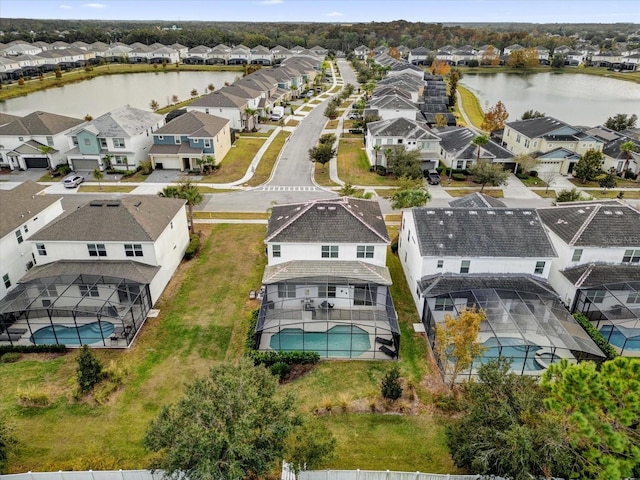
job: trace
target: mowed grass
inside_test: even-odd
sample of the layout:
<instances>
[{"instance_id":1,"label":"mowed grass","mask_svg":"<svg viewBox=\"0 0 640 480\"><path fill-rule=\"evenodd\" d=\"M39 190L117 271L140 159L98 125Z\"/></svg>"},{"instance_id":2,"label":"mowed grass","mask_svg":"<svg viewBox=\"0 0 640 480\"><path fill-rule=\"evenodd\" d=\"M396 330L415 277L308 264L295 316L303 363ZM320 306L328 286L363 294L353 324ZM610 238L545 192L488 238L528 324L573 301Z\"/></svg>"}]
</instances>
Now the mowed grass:
<instances>
[{"instance_id":1,"label":"mowed grass","mask_svg":"<svg viewBox=\"0 0 640 480\"><path fill-rule=\"evenodd\" d=\"M290 132L280 131L264 153L251 179L247 182L249 186L257 186L267 181L269 178L279 155L286 141L291 134Z\"/></svg>"},{"instance_id":2,"label":"mowed grass","mask_svg":"<svg viewBox=\"0 0 640 480\"><path fill-rule=\"evenodd\" d=\"M391 176L381 176L374 172L369 172L370 164L363 145L362 136L358 138L341 138L339 142L337 157L338 161L338 175L341 180L352 185L393 186L397 186L398 180Z\"/></svg>"},{"instance_id":3,"label":"mowed grass","mask_svg":"<svg viewBox=\"0 0 640 480\"><path fill-rule=\"evenodd\" d=\"M196 226L203 236L203 248L199 257L181 266L157 306L161 312L158 318L148 320L130 351L95 350L97 356L106 364L112 359L129 371L123 388L113 396L107 405L99 406L69 401L75 377L76 352L51 360L28 356L29 360L0 365L0 415L8 421L18 442L16 451L9 461L12 472L81 469L130 468L146 468L151 456L142 448L142 439L149 422L163 406L177 399L185 382L205 373L214 362L231 361L242 354L250 312L257 307L257 302L247 300L249 290L259 288L264 262L263 243L264 225L242 225ZM29 386L48 392L53 404L46 408L25 408L17 405L16 388ZM222 245L227 250L223 256L219 254ZM240 244L243 248L230 248Z\"/></svg>"},{"instance_id":4,"label":"mowed grass","mask_svg":"<svg viewBox=\"0 0 640 480\"><path fill-rule=\"evenodd\" d=\"M200 182L205 183L227 183L239 180L243 177L256 154L266 140L266 137L238 137L234 146L229 151L220 164L220 168L210 175L203 176Z\"/></svg>"},{"instance_id":5,"label":"mowed grass","mask_svg":"<svg viewBox=\"0 0 640 480\"><path fill-rule=\"evenodd\" d=\"M453 197L460 197L465 196L472 193L479 192L481 188L473 189L464 189L446 188L446 192ZM481 192L484 194L496 198L503 198L504 196L503 190L499 189L485 189Z\"/></svg>"},{"instance_id":6,"label":"mowed grass","mask_svg":"<svg viewBox=\"0 0 640 480\"><path fill-rule=\"evenodd\" d=\"M459 93L462 105L461 106L456 106L456 109L462 108L471 122L476 128L480 128L484 120L484 113L476 96L472 92L458 83L457 92Z\"/></svg>"},{"instance_id":7,"label":"mowed grass","mask_svg":"<svg viewBox=\"0 0 640 480\"><path fill-rule=\"evenodd\" d=\"M138 186L134 185L110 185L105 185L100 186L96 185L81 185L77 188L79 193L128 193L134 190Z\"/></svg>"}]
</instances>

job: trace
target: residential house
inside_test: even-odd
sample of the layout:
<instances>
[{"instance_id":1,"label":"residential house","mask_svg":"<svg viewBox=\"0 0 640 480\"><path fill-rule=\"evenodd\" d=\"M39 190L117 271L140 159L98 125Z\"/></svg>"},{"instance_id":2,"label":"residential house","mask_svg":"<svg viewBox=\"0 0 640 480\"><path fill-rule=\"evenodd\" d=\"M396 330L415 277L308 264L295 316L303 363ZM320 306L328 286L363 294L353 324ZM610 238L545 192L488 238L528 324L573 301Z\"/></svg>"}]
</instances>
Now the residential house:
<instances>
[{"instance_id":1,"label":"residential house","mask_svg":"<svg viewBox=\"0 0 640 480\"><path fill-rule=\"evenodd\" d=\"M66 134L85 121L79 119L40 111L36 111L0 127L0 156L3 160L12 170L19 169L24 170L28 168L53 168L62 163L66 163L65 155L69 148Z\"/></svg>"},{"instance_id":2,"label":"residential house","mask_svg":"<svg viewBox=\"0 0 640 480\"><path fill-rule=\"evenodd\" d=\"M504 56L508 56L512 53L516 51L524 50L524 46L517 44L513 44L508 46L503 49L503 54Z\"/></svg>"},{"instance_id":3,"label":"residential house","mask_svg":"<svg viewBox=\"0 0 640 480\"><path fill-rule=\"evenodd\" d=\"M412 120L416 120L420 114L416 104L409 101L401 96L393 95L389 95L381 97L372 97L363 111L365 116L379 116L382 120L387 120L395 118L404 118Z\"/></svg>"},{"instance_id":4,"label":"residential house","mask_svg":"<svg viewBox=\"0 0 640 480\"><path fill-rule=\"evenodd\" d=\"M182 171L200 169L202 163L215 165L219 164L229 151L231 146L230 120L196 111L191 111L175 118L153 133L153 145L149 152L153 167L159 169L177 169Z\"/></svg>"},{"instance_id":5,"label":"residential house","mask_svg":"<svg viewBox=\"0 0 640 480\"><path fill-rule=\"evenodd\" d=\"M188 112L201 112L223 118L225 118L230 121L230 128L236 130L243 130L245 127L245 117L244 112L248 107L248 102L245 98L241 98L218 90L196 100L186 107Z\"/></svg>"},{"instance_id":6,"label":"residential house","mask_svg":"<svg viewBox=\"0 0 640 480\"><path fill-rule=\"evenodd\" d=\"M477 162L501 163L505 170L515 170L516 166L513 160L513 155L507 150L491 139L484 146L476 146L472 142L476 135L473 131L464 127L444 127L435 129L435 132L441 140L439 145L440 149L440 162L453 169L467 169Z\"/></svg>"},{"instance_id":7,"label":"residential house","mask_svg":"<svg viewBox=\"0 0 640 480\"><path fill-rule=\"evenodd\" d=\"M563 148L577 154L582 155L590 150L602 151L604 142L578 128L569 125L552 117L543 117L506 123L502 138L503 146L515 155L522 154L536 154L545 153L559 148ZM546 169L566 175L572 172L575 162L567 161L560 163L547 165L545 169L540 167L539 172Z\"/></svg>"},{"instance_id":8,"label":"residential house","mask_svg":"<svg viewBox=\"0 0 640 480\"><path fill-rule=\"evenodd\" d=\"M427 65L431 63L430 61L431 51L424 47L420 47L413 49L409 52L408 57L408 62L415 65Z\"/></svg>"},{"instance_id":9,"label":"residential house","mask_svg":"<svg viewBox=\"0 0 640 480\"><path fill-rule=\"evenodd\" d=\"M179 63L180 59L180 55L178 51L170 47L163 46L159 48L155 48L151 50L151 54L149 58L149 63L154 64L175 64Z\"/></svg>"},{"instance_id":10,"label":"residential house","mask_svg":"<svg viewBox=\"0 0 640 480\"><path fill-rule=\"evenodd\" d=\"M287 58L293 55L290 50L284 47L278 45L272 48L271 52L274 64L278 64Z\"/></svg>"},{"instance_id":11,"label":"residential house","mask_svg":"<svg viewBox=\"0 0 640 480\"><path fill-rule=\"evenodd\" d=\"M264 65L268 66L272 64L273 58L271 52L268 48L261 45L259 45L251 49L251 56L250 63L253 64Z\"/></svg>"},{"instance_id":12,"label":"residential house","mask_svg":"<svg viewBox=\"0 0 640 480\"><path fill-rule=\"evenodd\" d=\"M43 51L42 49L26 42L20 41L12 41L5 46L3 54L7 56L35 55Z\"/></svg>"},{"instance_id":13,"label":"residential house","mask_svg":"<svg viewBox=\"0 0 640 480\"><path fill-rule=\"evenodd\" d=\"M220 64L225 64L229 62L231 48L223 44L219 44L212 48L209 56L211 60L205 63Z\"/></svg>"},{"instance_id":14,"label":"residential house","mask_svg":"<svg viewBox=\"0 0 640 480\"><path fill-rule=\"evenodd\" d=\"M615 64L619 67L623 60L623 58L620 52L614 51L601 51L593 54L591 58L591 65L594 66L608 68L613 68Z\"/></svg>"},{"instance_id":15,"label":"residential house","mask_svg":"<svg viewBox=\"0 0 640 480\"><path fill-rule=\"evenodd\" d=\"M179 58L180 60L185 59L188 53L188 47L183 45L179 43L175 43L170 45L169 46L169 47L178 52Z\"/></svg>"},{"instance_id":16,"label":"residential house","mask_svg":"<svg viewBox=\"0 0 640 480\"><path fill-rule=\"evenodd\" d=\"M0 189L0 205L2 205L2 215L0 215L0 275L2 279L0 286L0 299L5 297L8 292L14 288L25 273L34 266L35 260L32 254L32 247L28 241L30 237L57 217L63 213L60 196L43 194L43 187L32 181L27 181L9 190ZM0 335L5 333L0 326Z\"/></svg>"},{"instance_id":17,"label":"residential house","mask_svg":"<svg viewBox=\"0 0 640 480\"><path fill-rule=\"evenodd\" d=\"M575 50L571 50L564 53L565 63L566 66L573 66L577 67L585 63L586 57L585 53Z\"/></svg>"},{"instance_id":18,"label":"residential house","mask_svg":"<svg viewBox=\"0 0 640 480\"><path fill-rule=\"evenodd\" d=\"M328 49L325 48L317 45L309 49L312 52L319 57L323 58L327 56L328 54Z\"/></svg>"},{"instance_id":19,"label":"residential house","mask_svg":"<svg viewBox=\"0 0 640 480\"><path fill-rule=\"evenodd\" d=\"M274 206L268 223L265 241L268 261L262 280L263 288L262 300L253 344L258 350L301 351L317 351L323 358L387 359L396 357L399 349L400 334L395 310L390 293L391 278L386 265L386 252L390 241L379 205L376 201L342 197L305 203Z\"/></svg>"},{"instance_id":20,"label":"residential house","mask_svg":"<svg viewBox=\"0 0 640 480\"><path fill-rule=\"evenodd\" d=\"M407 118L400 117L368 123L365 142L367 155L372 167L382 166L388 168L388 157L391 150L402 148L408 151L419 151L421 170L426 171L437 168L439 162L440 138L436 135L423 123Z\"/></svg>"},{"instance_id":21,"label":"residential house","mask_svg":"<svg viewBox=\"0 0 640 480\"><path fill-rule=\"evenodd\" d=\"M413 208L404 212L399 236L398 253L407 282L431 346L436 348L436 328L443 323L447 315L456 317L465 309L482 309L486 317L480 325L479 341L485 348L482 357L460 376L458 380L474 378L482 362L500 356L512 358L511 370L521 375L539 375L550 364L564 358L571 361L604 358L600 350L563 307L557 295L546 280L556 253L536 211L532 209L488 208L425 208ZM438 364L446 379L449 371L447 359L436 355Z\"/></svg>"},{"instance_id":22,"label":"residential house","mask_svg":"<svg viewBox=\"0 0 640 480\"><path fill-rule=\"evenodd\" d=\"M608 171L612 167L619 173L629 171L636 176L640 171L640 140L631 137L622 132L618 132L607 128L603 126L598 126L585 132L604 142L604 146L602 150L605 159L603 167L603 170ZM635 144L635 151L624 151L619 147L628 142Z\"/></svg>"},{"instance_id":23,"label":"residential house","mask_svg":"<svg viewBox=\"0 0 640 480\"><path fill-rule=\"evenodd\" d=\"M102 170L113 169L125 171L134 170L139 166L141 161L146 160L153 142L152 133L160 128L163 123L163 116L155 113L131 107L127 105L111 111L94 119L67 133L70 150L66 151L66 160L74 171L93 171L96 167Z\"/></svg>"},{"instance_id":24,"label":"residential house","mask_svg":"<svg viewBox=\"0 0 640 480\"><path fill-rule=\"evenodd\" d=\"M249 48L243 45L238 45L238 46L231 48L228 54L229 55L229 59L227 63L230 65L236 65L249 64L251 57L251 52Z\"/></svg>"},{"instance_id":25,"label":"residential house","mask_svg":"<svg viewBox=\"0 0 640 480\"><path fill-rule=\"evenodd\" d=\"M211 57L211 48L203 45L199 45L188 50L187 54L183 60L183 63L188 64L208 64Z\"/></svg>"},{"instance_id":26,"label":"residential house","mask_svg":"<svg viewBox=\"0 0 640 480\"><path fill-rule=\"evenodd\" d=\"M354 49L354 54L357 59L361 60L365 60L368 56L371 51L368 47L367 47L363 45L359 46Z\"/></svg>"},{"instance_id":27,"label":"residential house","mask_svg":"<svg viewBox=\"0 0 640 480\"><path fill-rule=\"evenodd\" d=\"M640 356L640 211L619 200L575 202L539 209L539 214L558 253L558 257L553 260L548 280L559 293L564 303L573 312L583 313L604 336L621 354L629 356Z\"/></svg>"},{"instance_id":28,"label":"residential house","mask_svg":"<svg viewBox=\"0 0 640 480\"><path fill-rule=\"evenodd\" d=\"M36 263L20 281L18 286L0 302L0 325L3 330L12 333L0 338L0 344L26 345L41 344L89 345L99 347L128 347L136 336L179 264L189 242L189 238L184 199L163 198L155 196L126 196L118 200L94 200L57 219L33 234L29 240Z\"/></svg>"}]
</instances>

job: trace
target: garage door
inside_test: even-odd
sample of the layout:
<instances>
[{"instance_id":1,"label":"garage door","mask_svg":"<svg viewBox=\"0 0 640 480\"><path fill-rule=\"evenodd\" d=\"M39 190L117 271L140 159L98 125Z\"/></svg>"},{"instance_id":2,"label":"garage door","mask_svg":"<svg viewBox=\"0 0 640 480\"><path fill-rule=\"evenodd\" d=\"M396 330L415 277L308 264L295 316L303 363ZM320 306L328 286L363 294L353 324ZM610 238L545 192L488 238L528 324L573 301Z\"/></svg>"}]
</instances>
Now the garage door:
<instances>
[{"instance_id":1,"label":"garage door","mask_svg":"<svg viewBox=\"0 0 640 480\"><path fill-rule=\"evenodd\" d=\"M75 171L92 171L98 167L98 161L94 159L71 159L71 162Z\"/></svg>"},{"instance_id":2,"label":"garage door","mask_svg":"<svg viewBox=\"0 0 640 480\"><path fill-rule=\"evenodd\" d=\"M174 169L181 170L182 166L181 159L178 157L172 156L168 156L154 155L154 159L155 163L157 169Z\"/></svg>"},{"instance_id":3,"label":"garage door","mask_svg":"<svg viewBox=\"0 0 640 480\"><path fill-rule=\"evenodd\" d=\"M24 160L27 168L48 168L48 162L46 158L44 157L25 157Z\"/></svg>"}]
</instances>

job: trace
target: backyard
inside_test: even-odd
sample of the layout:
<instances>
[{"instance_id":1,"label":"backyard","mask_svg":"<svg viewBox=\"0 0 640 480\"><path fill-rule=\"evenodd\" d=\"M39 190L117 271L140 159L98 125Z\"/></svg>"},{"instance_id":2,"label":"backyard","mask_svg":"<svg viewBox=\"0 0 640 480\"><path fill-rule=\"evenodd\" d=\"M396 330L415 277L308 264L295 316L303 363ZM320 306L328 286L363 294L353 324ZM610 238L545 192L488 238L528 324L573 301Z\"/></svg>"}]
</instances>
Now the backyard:
<instances>
[{"instance_id":1,"label":"backyard","mask_svg":"<svg viewBox=\"0 0 640 480\"><path fill-rule=\"evenodd\" d=\"M164 405L177 399L184 383L195 376L204 374L213 363L234 360L242 355L251 311L259 305L256 300L248 300L248 292L259 287L265 262L263 241L264 225L235 224L197 225L204 240L200 256L181 265L159 302L160 316L147 321L132 348L127 351L96 350L105 367L112 364L125 373L121 389L104 395L99 404L94 397L78 402L72 400L77 352L60 356L43 354L26 356L15 364L0 364L0 415L9 419L18 445L10 460L11 472L69 469L146 468L153 457L142 448L141 440L149 422ZM284 386L298 395L301 412L306 416L322 410L321 419L338 439L336 456L331 468L396 469L411 471L456 472L442 440L447 419L433 413L430 394L426 386L440 378L430 372L425 339L413 332L412 324L418 320L398 258L389 254L388 263L394 283L392 293L402 332L399 367L408 393L396 407L405 406L407 414L386 415L381 409L374 413L366 405L379 393L381 377L393 363L376 361L323 361L308 374ZM25 407L18 404L18 390L27 388L47 395L50 405L43 407ZM225 255L218 254L222 245L243 247L225 249Z\"/></svg>"}]
</instances>

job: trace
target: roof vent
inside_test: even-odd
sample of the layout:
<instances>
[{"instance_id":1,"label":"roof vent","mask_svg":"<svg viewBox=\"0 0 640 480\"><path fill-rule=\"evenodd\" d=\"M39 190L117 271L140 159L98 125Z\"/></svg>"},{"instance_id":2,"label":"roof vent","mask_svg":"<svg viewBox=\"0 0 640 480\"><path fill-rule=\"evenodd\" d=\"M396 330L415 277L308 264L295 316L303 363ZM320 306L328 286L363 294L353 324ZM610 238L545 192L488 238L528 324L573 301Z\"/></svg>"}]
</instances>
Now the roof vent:
<instances>
[{"instance_id":1,"label":"roof vent","mask_svg":"<svg viewBox=\"0 0 640 480\"><path fill-rule=\"evenodd\" d=\"M101 207L103 206L103 202L102 201L94 200L89 203L90 206L97 207Z\"/></svg>"},{"instance_id":2,"label":"roof vent","mask_svg":"<svg viewBox=\"0 0 640 480\"><path fill-rule=\"evenodd\" d=\"M453 215L453 211L448 210L444 212L445 214L449 216Z\"/></svg>"},{"instance_id":3,"label":"roof vent","mask_svg":"<svg viewBox=\"0 0 640 480\"><path fill-rule=\"evenodd\" d=\"M615 214L618 215L623 215L623 212L621 211L615 211Z\"/></svg>"},{"instance_id":4,"label":"roof vent","mask_svg":"<svg viewBox=\"0 0 640 480\"><path fill-rule=\"evenodd\" d=\"M326 208L330 211L335 211L336 209L336 207L334 206L330 206Z\"/></svg>"},{"instance_id":5,"label":"roof vent","mask_svg":"<svg viewBox=\"0 0 640 480\"><path fill-rule=\"evenodd\" d=\"M439 225L444 225L444 221L442 220L440 220L439 223Z\"/></svg>"},{"instance_id":6,"label":"roof vent","mask_svg":"<svg viewBox=\"0 0 640 480\"><path fill-rule=\"evenodd\" d=\"M611 215L612 213L612 211L606 210L604 212L605 215Z\"/></svg>"},{"instance_id":7,"label":"roof vent","mask_svg":"<svg viewBox=\"0 0 640 480\"><path fill-rule=\"evenodd\" d=\"M453 237L453 234L451 233L450 233L446 236L450 239L454 238Z\"/></svg>"},{"instance_id":8,"label":"roof vent","mask_svg":"<svg viewBox=\"0 0 640 480\"><path fill-rule=\"evenodd\" d=\"M583 214L586 212L582 209L578 209L578 213Z\"/></svg>"},{"instance_id":9,"label":"roof vent","mask_svg":"<svg viewBox=\"0 0 640 480\"><path fill-rule=\"evenodd\" d=\"M492 210L488 210L487 213L489 215L495 215L496 212Z\"/></svg>"},{"instance_id":10,"label":"roof vent","mask_svg":"<svg viewBox=\"0 0 640 480\"><path fill-rule=\"evenodd\" d=\"M440 249L444 249L444 247L445 249L444 244L441 243L436 246Z\"/></svg>"},{"instance_id":11,"label":"roof vent","mask_svg":"<svg viewBox=\"0 0 640 480\"><path fill-rule=\"evenodd\" d=\"M141 201L137 201L134 205L134 207L138 208L140 207L142 203Z\"/></svg>"},{"instance_id":12,"label":"roof vent","mask_svg":"<svg viewBox=\"0 0 640 480\"><path fill-rule=\"evenodd\" d=\"M431 215L435 214L435 211L431 210L427 210L429 211L425 212L429 215Z\"/></svg>"},{"instance_id":13,"label":"roof vent","mask_svg":"<svg viewBox=\"0 0 640 480\"><path fill-rule=\"evenodd\" d=\"M106 204L107 207L116 207L120 206L120 201L116 200L117 201L107 201ZM141 203L141 202L136 205L133 205L137 208Z\"/></svg>"},{"instance_id":14,"label":"roof vent","mask_svg":"<svg viewBox=\"0 0 640 480\"><path fill-rule=\"evenodd\" d=\"M530 211L523 211L523 213L522 211L523 215L530 215L533 213Z\"/></svg>"},{"instance_id":15,"label":"roof vent","mask_svg":"<svg viewBox=\"0 0 640 480\"><path fill-rule=\"evenodd\" d=\"M325 209L325 207L323 206L317 206L317 210L324 211Z\"/></svg>"},{"instance_id":16,"label":"roof vent","mask_svg":"<svg viewBox=\"0 0 640 480\"><path fill-rule=\"evenodd\" d=\"M472 215L477 215L477 211L469 211L469 214Z\"/></svg>"},{"instance_id":17,"label":"roof vent","mask_svg":"<svg viewBox=\"0 0 640 480\"><path fill-rule=\"evenodd\" d=\"M505 211L505 214L508 215L513 215L513 211L507 211L509 210Z\"/></svg>"}]
</instances>

